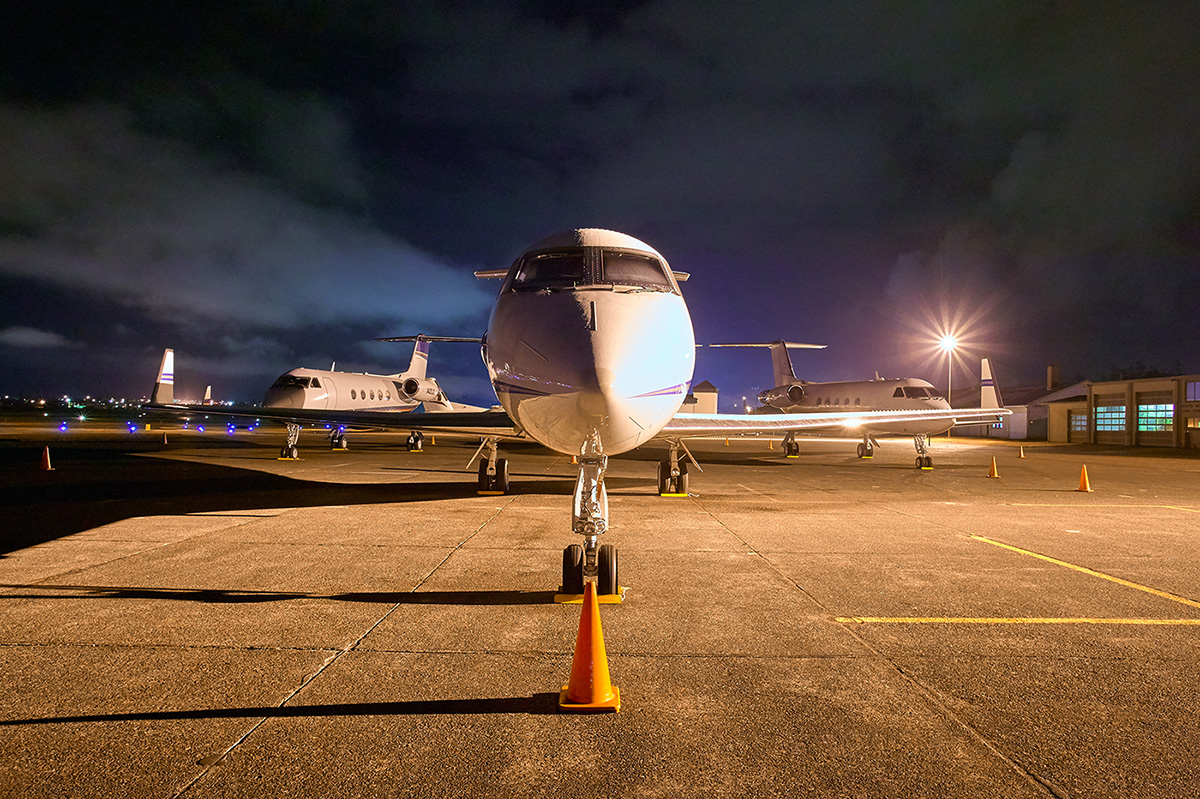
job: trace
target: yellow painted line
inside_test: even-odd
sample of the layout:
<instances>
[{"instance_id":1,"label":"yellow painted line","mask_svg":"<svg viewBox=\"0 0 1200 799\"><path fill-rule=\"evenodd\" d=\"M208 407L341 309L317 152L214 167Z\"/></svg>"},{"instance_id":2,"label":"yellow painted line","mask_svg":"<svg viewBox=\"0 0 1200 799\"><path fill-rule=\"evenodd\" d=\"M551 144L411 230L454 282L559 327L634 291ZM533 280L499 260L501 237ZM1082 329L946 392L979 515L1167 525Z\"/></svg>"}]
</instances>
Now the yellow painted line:
<instances>
[{"instance_id":1,"label":"yellow painted line","mask_svg":"<svg viewBox=\"0 0 1200 799\"><path fill-rule=\"evenodd\" d=\"M1200 626L1200 619L1157 619L1135 618L1044 618L934 617L837 617L835 621L843 623L874 624L1080 624L1103 625L1145 625L1168 626Z\"/></svg>"},{"instance_id":2,"label":"yellow painted line","mask_svg":"<svg viewBox=\"0 0 1200 799\"><path fill-rule=\"evenodd\" d=\"M1096 504L1088 503L1087 508L1162 509L1193 513L1200 513L1200 508L1196 508L1181 506L1145 504ZM1077 510L1082 506L1076 504L1052 503L1008 503L1013 507L1043 507L1066 508Z\"/></svg>"},{"instance_id":3,"label":"yellow painted line","mask_svg":"<svg viewBox=\"0 0 1200 799\"><path fill-rule=\"evenodd\" d=\"M1146 586L1085 567L1073 564L1044 555L1000 542L979 535L971 535L970 538L1012 551L1021 554L1039 559L1128 587L1148 593L1193 607L1200 608L1200 602Z\"/></svg>"}]
</instances>

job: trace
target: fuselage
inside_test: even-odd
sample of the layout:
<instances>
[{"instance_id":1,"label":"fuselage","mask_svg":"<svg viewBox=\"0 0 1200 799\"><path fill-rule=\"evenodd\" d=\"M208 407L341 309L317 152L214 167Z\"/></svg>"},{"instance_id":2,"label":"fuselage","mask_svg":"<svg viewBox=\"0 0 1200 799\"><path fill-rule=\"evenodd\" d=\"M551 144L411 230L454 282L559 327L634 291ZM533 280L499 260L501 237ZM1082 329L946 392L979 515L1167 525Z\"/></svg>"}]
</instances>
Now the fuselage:
<instances>
[{"instance_id":1,"label":"fuselage","mask_svg":"<svg viewBox=\"0 0 1200 799\"><path fill-rule=\"evenodd\" d=\"M816 413L843 412L944 410L950 407L943 394L927 381L913 378L867 380L865 381L824 382L797 382L803 389L803 397L799 403L779 408L782 413ZM898 435L933 435L945 432L953 426L953 422L945 419L936 421L871 423L862 427L874 433Z\"/></svg>"},{"instance_id":2,"label":"fuselage","mask_svg":"<svg viewBox=\"0 0 1200 799\"><path fill-rule=\"evenodd\" d=\"M673 273L661 255L640 240L613 231L580 229L543 240L515 261L505 278L490 319L483 353L499 402L518 427L540 443L559 452L578 455L590 440L607 456L638 447L656 435L679 410L692 379L694 364L694 335L688 311Z\"/></svg>"},{"instance_id":3,"label":"fuselage","mask_svg":"<svg viewBox=\"0 0 1200 799\"><path fill-rule=\"evenodd\" d=\"M279 408L338 410L411 411L420 403L405 396L402 375L383 375L330 371L298 368L281 375L268 390L263 401L264 407Z\"/></svg>"}]
</instances>

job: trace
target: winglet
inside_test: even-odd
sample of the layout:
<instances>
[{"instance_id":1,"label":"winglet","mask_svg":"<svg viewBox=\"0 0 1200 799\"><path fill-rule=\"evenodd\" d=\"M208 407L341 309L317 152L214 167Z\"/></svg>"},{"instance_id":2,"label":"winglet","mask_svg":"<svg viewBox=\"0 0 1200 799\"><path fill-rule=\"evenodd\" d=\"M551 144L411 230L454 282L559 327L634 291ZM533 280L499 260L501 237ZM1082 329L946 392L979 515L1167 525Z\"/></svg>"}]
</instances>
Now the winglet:
<instances>
[{"instance_id":1,"label":"winglet","mask_svg":"<svg viewBox=\"0 0 1200 799\"><path fill-rule=\"evenodd\" d=\"M164 352L158 375L151 398L152 403L169 404L174 402L173 386L174 380L174 356L173 349L167 348Z\"/></svg>"},{"instance_id":2,"label":"winglet","mask_svg":"<svg viewBox=\"0 0 1200 799\"><path fill-rule=\"evenodd\" d=\"M1004 408L998 387L994 379L989 358L981 358L981 408Z\"/></svg>"}]
</instances>

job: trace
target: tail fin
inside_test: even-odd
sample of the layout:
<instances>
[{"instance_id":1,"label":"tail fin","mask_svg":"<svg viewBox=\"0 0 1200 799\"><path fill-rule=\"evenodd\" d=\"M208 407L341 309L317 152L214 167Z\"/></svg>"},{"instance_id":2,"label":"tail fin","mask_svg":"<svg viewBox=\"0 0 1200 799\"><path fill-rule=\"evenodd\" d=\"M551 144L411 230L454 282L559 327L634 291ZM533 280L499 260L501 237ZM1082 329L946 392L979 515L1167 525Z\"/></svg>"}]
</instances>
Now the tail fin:
<instances>
[{"instance_id":1,"label":"tail fin","mask_svg":"<svg viewBox=\"0 0 1200 799\"><path fill-rule=\"evenodd\" d=\"M750 343L710 344L709 347L768 347L771 351L774 385L778 387L798 382L787 349L792 348L821 349L828 345L823 345L789 342L782 340L777 340L769 343Z\"/></svg>"},{"instance_id":2,"label":"tail fin","mask_svg":"<svg viewBox=\"0 0 1200 799\"><path fill-rule=\"evenodd\" d=\"M151 398L152 403L170 404L174 402L173 384L174 380L174 356L173 349L167 348L164 352L158 375Z\"/></svg>"},{"instance_id":3,"label":"tail fin","mask_svg":"<svg viewBox=\"0 0 1200 799\"><path fill-rule=\"evenodd\" d=\"M202 404L205 405L212 405L211 384L206 387L204 398Z\"/></svg>"},{"instance_id":4,"label":"tail fin","mask_svg":"<svg viewBox=\"0 0 1200 799\"><path fill-rule=\"evenodd\" d=\"M426 375L428 362L429 348L429 340L419 334L416 338L413 352L409 367L404 374L408 377L424 378Z\"/></svg>"},{"instance_id":5,"label":"tail fin","mask_svg":"<svg viewBox=\"0 0 1200 799\"><path fill-rule=\"evenodd\" d=\"M1004 408L999 389L994 379L989 358L981 358L981 408Z\"/></svg>"}]
</instances>

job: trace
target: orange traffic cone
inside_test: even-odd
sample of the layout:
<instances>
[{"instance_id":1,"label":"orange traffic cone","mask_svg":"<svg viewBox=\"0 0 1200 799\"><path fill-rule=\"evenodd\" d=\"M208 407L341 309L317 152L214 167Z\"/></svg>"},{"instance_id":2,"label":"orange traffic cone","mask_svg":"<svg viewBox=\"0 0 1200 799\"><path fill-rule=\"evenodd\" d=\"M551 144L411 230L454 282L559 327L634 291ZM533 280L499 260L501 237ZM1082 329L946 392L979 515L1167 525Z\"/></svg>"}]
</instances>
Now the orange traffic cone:
<instances>
[{"instance_id":1,"label":"orange traffic cone","mask_svg":"<svg viewBox=\"0 0 1200 799\"><path fill-rule=\"evenodd\" d=\"M578 463L577 456L573 455L571 457L571 464L574 465Z\"/></svg>"},{"instance_id":2,"label":"orange traffic cone","mask_svg":"<svg viewBox=\"0 0 1200 799\"><path fill-rule=\"evenodd\" d=\"M164 431L163 441L163 445L166 446L168 445L168 440L167 435Z\"/></svg>"},{"instance_id":3,"label":"orange traffic cone","mask_svg":"<svg viewBox=\"0 0 1200 799\"><path fill-rule=\"evenodd\" d=\"M49 446L45 446L40 465L41 470L53 470L50 461Z\"/></svg>"},{"instance_id":4,"label":"orange traffic cone","mask_svg":"<svg viewBox=\"0 0 1200 799\"><path fill-rule=\"evenodd\" d=\"M991 465L990 470L988 476L990 478L999 478L997 467L996 458L993 456L991 460Z\"/></svg>"},{"instance_id":5,"label":"orange traffic cone","mask_svg":"<svg viewBox=\"0 0 1200 799\"><path fill-rule=\"evenodd\" d=\"M729 438L726 438L725 441L725 446L729 446L730 445L730 441Z\"/></svg>"},{"instance_id":6,"label":"orange traffic cone","mask_svg":"<svg viewBox=\"0 0 1200 799\"><path fill-rule=\"evenodd\" d=\"M1022 444L1019 448L1019 459L1025 459L1025 455L1024 453L1023 446Z\"/></svg>"},{"instance_id":7,"label":"orange traffic cone","mask_svg":"<svg viewBox=\"0 0 1200 799\"><path fill-rule=\"evenodd\" d=\"M576 712L593 712L606 711L619 712L620 702L619 689L611 685L602 631L595 585L594 581L586 581L582 611L569 682L560 692L559 706L562 710Z\"/></svg>"},{"instance_id":8,"label":"orange traffic cone","mask_svg":"<svg viewBox=\"0 0 1200 799\"><path fill-rule=\"evenodd\" d=\"M768 449L773 450L773 439L768 439Z\"/></svg>"},{"instance_id":9,"label":"orange traffic cone","mask_svg":"<svg viewBox=\"0 0 1200 799\"><path fill-rule=\"evenodd\" d=\"M432 435L430 437L430 441L431 445L436 445L436 437Z\"/></svg>"},{"instance_id":10,"label":"orange traffic cone","mask_svg":"<svg viewBox=\"0 0 1200 799\"><path fill-rule=\"evenodd\" d=\"M1094 490L1090 487L1090 483L1087 472L1086 465L1082 466L1078 491L1081 492L1091 492Z\"/></svg>"}]
</instances>

